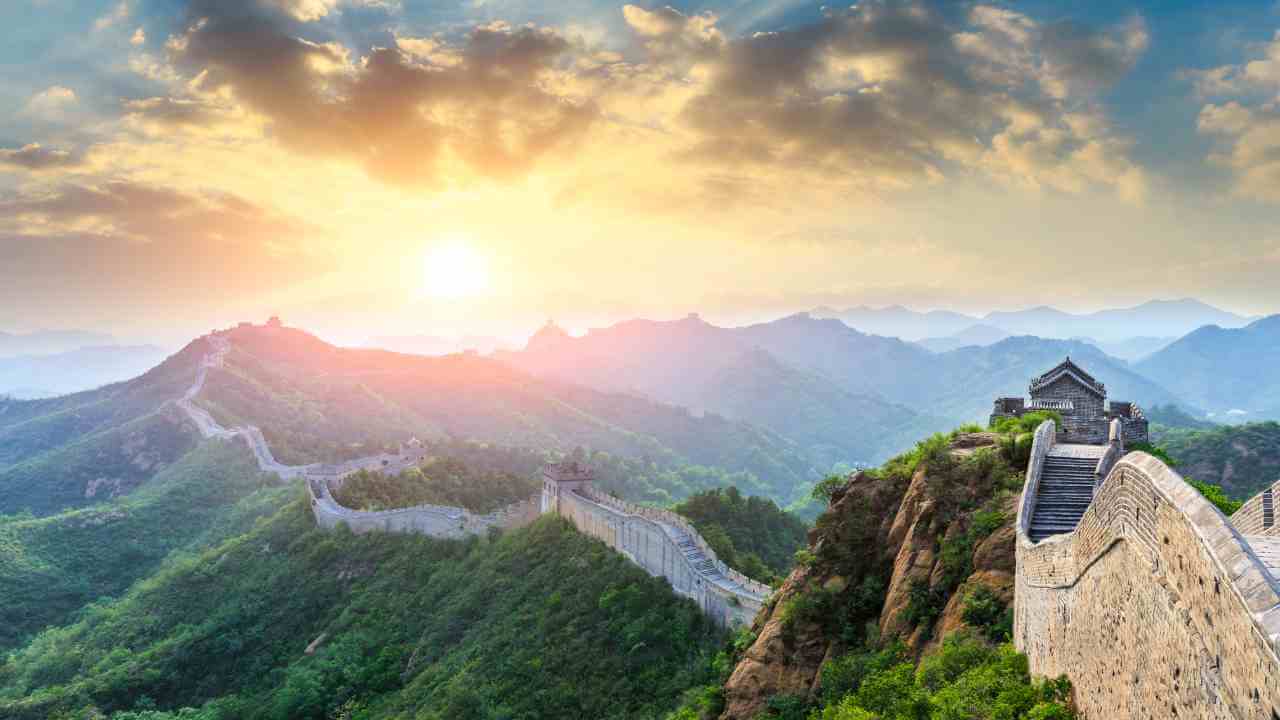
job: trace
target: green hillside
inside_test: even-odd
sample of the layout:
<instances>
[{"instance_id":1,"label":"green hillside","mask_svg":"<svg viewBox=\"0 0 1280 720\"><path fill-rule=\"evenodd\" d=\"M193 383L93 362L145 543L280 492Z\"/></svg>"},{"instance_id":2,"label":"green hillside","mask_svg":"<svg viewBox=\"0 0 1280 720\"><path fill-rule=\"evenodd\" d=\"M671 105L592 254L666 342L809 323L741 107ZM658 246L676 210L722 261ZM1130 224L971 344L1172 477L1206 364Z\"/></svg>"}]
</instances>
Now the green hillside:
<instances>
[{"instance_id":1,"label":"green hillside","mask_svg":"<svg viewBox=\"0 0 1280 720\"><path fill-rule=\"evenodd\" d=\"M744 496L735 486L702 492L692 496L673 508L675 512L689 519L723 562L764 583L785 577L793 564L795 552L805 546L808 524L795 516L783 511L769 499Z\"/></svg>"},{"instance_id":2,"label":"green hillside","mask_svg":"<svg viewBox=\"0 0 1280 720\"><path fill-rule=\"evenodd\" d=\"M170 552L178 549L204 546L218 538L243 531L261 513L273 509L284 489L262 489L267 479L258 473L245 446L213 441L162 471L140 491L111 502L41 518L21 514L0 516L0 598L0 650L8 649L46 626L64 624L88 603L120 595L135 581L151 573Z\"/></svg>"},{"instance_id":3,"label":"green hillside","mask_svg":"<svg viewBox=\"0 0 1280 720\"><path fill-rule=\"evenodd\" d=\"M244 533L197 555L177 556L115 603L91 606L74 625L46 632L0 665L0 716L17 719L59 716L163 719L179 714L128 715L129 710L200 708L180 714L182 718L660 718L677 703L682 691L713 678L713 657L723 638L692 605L603 545L551 517L492 542L441 541L405 535L326 533L316 529L304 502L299 499Z\"/></svg>"},{"instance_id":4,"label":"green hillside","mask_svg":"<svg viewBox=\"0 0 1280 720\"><path fill-rule=\"evenodd\" d=\"M1165 429L1160 433L1159 442L1180 464L1178 470L1182 475L1221 486L1233 498L1246 499L1280 479L1280 422L1260 422L1233 426L1222 426L1209 430Z\"/></svg>"},{"instance_id":5,"label":"green hillside","mask_svg":"<svg viewBox=\"0 0 1280 720\"><path fill-rule=\"evenodd\" d=\"M211 372L199 401L226 425L250 423L261 427L277 459L287 463L332 461L369 454L416 436L434 442L464 440L566 453L580 447L612 456L640 459L667 470L687 466L708 466L753 477L744 487L787 503L822 471L801 448L769 431L711 414L699 416L684 408L532 377L493 360L465 355L431 358L376 351L335 348L297 329L248 327L231 332L232 349L224 367ZM676 498L720 483L689 487L669 482L654 489Z\"/></svg>"},{"instance_id":6,"label":"green hillside","mask_svg":"<svg viewBox=\"0 0 1280 720\"><path fill-rule=\"evenodd\" d=\"M172 403L194 383L200 359L206 351L206 342L199 339L152 370L135 379L91 391L46 400L22 401L0 398L0 514L29 510L38 515L48 515L66 509L92 505L132 491L194 447L198 437Z\"/></svg>"}]
</instances>

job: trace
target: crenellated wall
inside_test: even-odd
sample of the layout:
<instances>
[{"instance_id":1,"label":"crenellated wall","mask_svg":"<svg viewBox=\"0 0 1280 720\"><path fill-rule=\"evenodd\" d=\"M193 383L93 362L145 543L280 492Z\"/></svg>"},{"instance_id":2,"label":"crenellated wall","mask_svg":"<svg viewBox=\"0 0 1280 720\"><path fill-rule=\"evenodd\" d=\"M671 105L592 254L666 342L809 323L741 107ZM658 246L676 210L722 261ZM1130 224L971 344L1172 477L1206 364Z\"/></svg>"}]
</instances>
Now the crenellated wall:
<instances>
[{"instance_id":1,"label":"crenellated wall","mask_svg":"<svg viewBox=\"0 0 1280 720\"><path fill-rule=\"evenodd\" d=\"M1074 532L1031 543L1022 520L1030 501L1024 496L1017 529L1014 642L1028 656L1032 672L1041 676L1068 675L1083 717L1092 720L1126 720L1140 718L1222 718L1271 720L1280 716L1280 586L1243 536L1211 504L1160 461L1144 453L1131 453L1115 464ZM1033 495L1042 452L1034 450L1024 495Z\"/></svg>"},{"instance_id":2,"label":"crenellated wall","mask_svg":"<svg viewBox=\"0 0 1280 720\"><path fill-rule=\"evenodd\" d=\"M450 540L485 535L493 528L506 529L526 526L545 513L556 513L570 520L579 530L605 542L652 575L667 578L676 592L692 599L717 623L726 627L749 626L772 590L725 566L687 520L668 511L629 504L593 490L588 473L575 479L545 479L540 493L486 515L455 507L426 505L382 511L359 511L342 506L332 496L331 488L340 487L345 477L361 469L398 471L404 468L406 456L383 454L337 464L283 465L274 457L259 427L225 428L195 402L211 368L220 367L230 347L229 339L216 333L206 338L211 350L202 363L192 387L177 402L205 438L240 438L248 445L262 471L276 474L283 479L304 478L316 525L330 530L342 523L358 534L375 531L417 533Z\"/></svg>"},{"instance_id":3,"label":"crenellated wall","mask_svg":"<svg viewBox=\"0 0 1280 720\"><path fill-rule=\"evenodd\" d=\"M653 576L667 578L675 592L690 598L716 623L725 627L749 626L769 596L771 589L727 568L715 556L699 535L681 518L665 511L628 504L589 489L561 491L557 505L559 514L569 520L582 532L602 540Z\"/></svg>"},{"instance_id":4,"label":"crenellated wall","mask_svg":"<svg viewBox=\"0 0 1280 720\"><path fill-rule=\"evenodd\" d=\"M1230 518L1230 522L1241 535L1259 536L1280 536L1280 527L1277 527L1274 502L1280 492L1280 482L1276 482L1244 503Z\"/></svg>"},{"instance_id":5,"label":"crenellated wall","mask_svg":"<svg viewBox=\"0 0 1280 720\"><path fill-rule=\"evenodd\" d=\"M309 477L306 484L313 513L319 526L330 530L345 523L356 535L372 531L416 533L449 539L461 539L469 536L486 534L491 528L508 529L522 527L531 523L540 515L541 493L488 514L478 514L459 507L425 505L382 511L357 511L341 505L332 497L328 481L322 478Z\"/></svg>"}]
</instances>

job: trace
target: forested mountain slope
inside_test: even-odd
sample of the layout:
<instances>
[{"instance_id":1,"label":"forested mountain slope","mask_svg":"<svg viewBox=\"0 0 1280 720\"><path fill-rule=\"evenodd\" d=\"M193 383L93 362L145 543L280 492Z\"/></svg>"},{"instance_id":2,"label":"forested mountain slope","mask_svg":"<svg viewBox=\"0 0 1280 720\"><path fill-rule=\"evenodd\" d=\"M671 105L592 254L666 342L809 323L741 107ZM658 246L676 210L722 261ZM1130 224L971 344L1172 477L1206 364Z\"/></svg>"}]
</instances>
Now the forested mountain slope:
<instances>
[{"instance_id":1,"label":"forested mountain slope","mask_svg":"<svg viewBox=\"0 0 1280 720\"><path fill-rule=\"evenodd\" d=\"M1135 365L1135 369L1170 388L1191 403L1222 418L1234 421L1280 419L1280 315L1272 315L1238 329L1209 326L1198 329ZM1233 411L1244 412L1235 418Z\"/></svg>"},{"instance_id":2,"label":"forested mountain slope","mask_svg":"<svg viewBox=\"0 0 1280 720\"><path fill-rule=\"evenodd\" d=\"M304 501L289 502L267 521L198 555L175 558L113 605L91 608L72 626L47 632L0 665L0 716L17 720L66 713L79 717L130 710L200 708L180 715L183 719L326 718L659 718L675 705L684 689L714 677L712 660L723 636L692 605L597 541L581 536L560 519L548 518L493 542L440 541L412 535L328 533L316 529Z\"/></svg>"},{"instance_id":3,"label":"forested mountain slope","mask_svg":"<svg viewBox=\"0 0 1280 720\"><path fill-rule=\"evenodd\" d=\"M251 424L261 428L278 460L290 464L334 460L367 455L414 436L433 441L466 439L508 446L565 452L582 447L620 457L643 459L671 469L692 465L714 467L730 473L746 472L744 489L788 502L824 471L807 452L777 434L713 414L695 415L688 410L624 394L613 394L557 381L538 379L499 362L474 355L423 357L381 351L337 348L297 329L249 326L230 332L231 348L222 367L211 370L198 401L227 426ZM681 496L701 487L657 486L627 496L643 499L650 490Z\"/></svg>"},{"instance_id":4,"label":"forested mountain slope","mask_svg":"<svg viewBox=\"0 0 1280 720\"><path fill-rule=\"evenodd\" d=\"M767 344L760 328L721 328L691 316L672 323L633 319L574 339L555 326L546 326L532 337L524 351L499 353L497 357L512 366L541 377L582 384L614 392L626 392L743 420L783 435L812 452L826 468L837 462L871 462L907 444L933 422L909 408L887 401L875 392L872 380L855 389L823 375L824 367L796 365L791 358L831 352L832 347L810 347L822 337L803 327L798 336L785 336L786 320L768 324L771 335ZM915 358L928 353L897 340L863 335L830 320L858 345L849 352L866 361L869 374L889 362L908 369Z\"/></svg>"},{"instance_id":5,"label":"forested mountain slope","mask_svg":"<svg viewBox=\"0 0 1280 720\"><path fill-rule=\"evenodd\" d=\"M253 519L280 501L272 499L287 491L259 473L247 448L238 443L209 443L167 467L136 492L116 500L40 518L24 515L0 515L0 598L0 653L47 626L65 624L85 605L121 595L134 582L148 575L174 550L203 546L251 527Z\"/></svg>"},{"instance_id":6,"label":"forested mountain slope","mask_svg":"<svg viewBox=\"0 0 1280 720\"><path fill-rule=\"evenodd\" d=\"M1179 464L1178 471L1187 477L1221 486L1231 498L1246 500L1280 479L1280 423L1271 421L1198 430L1188 429L1164 429L1157 440Z\"/></svg>"},{"instance_id":7,"label":"forested mountain slope","mask_svg":"<svg viewBox=\"0 0 1280 720\"><path fill-rule=\"evenodd\" d=\"M200 338L153 369L135 379L86 392L44 400L22 401L0 398L0 514L28 509L42 516L67 508L89 505L134 489L195 446L196 433L172 405L194 382L200 361L207 351L207 343Z\"/></svg>"}]
</instances>

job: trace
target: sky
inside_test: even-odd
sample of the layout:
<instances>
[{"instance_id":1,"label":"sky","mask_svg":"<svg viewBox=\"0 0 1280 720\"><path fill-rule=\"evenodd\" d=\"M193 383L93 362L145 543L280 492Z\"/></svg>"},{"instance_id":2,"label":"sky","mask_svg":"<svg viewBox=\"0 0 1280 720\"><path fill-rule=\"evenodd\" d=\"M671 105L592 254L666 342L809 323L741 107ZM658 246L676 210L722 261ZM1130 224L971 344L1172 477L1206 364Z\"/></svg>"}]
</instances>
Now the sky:
<instances>
[{"instance_id":1,"label":"sky","mask_svg":"<svg viewBox=\"0 0 1280 720\"><path fill-rule=\"evenodd\" d=\"M695 311L718 323L745 322L814 307L895 304L976 312L1047 304L1079 311L1191 296L1249 315L1280 311L1280 2L867 2L837 6L781 0L662 3L367 0L7 0L0 13L0 331L85 327L131 338L178 339L268 313L347 341L387 334L526 334L548 319L583 328L633 316L676 317Z\"/></svg>"}]
</instances>

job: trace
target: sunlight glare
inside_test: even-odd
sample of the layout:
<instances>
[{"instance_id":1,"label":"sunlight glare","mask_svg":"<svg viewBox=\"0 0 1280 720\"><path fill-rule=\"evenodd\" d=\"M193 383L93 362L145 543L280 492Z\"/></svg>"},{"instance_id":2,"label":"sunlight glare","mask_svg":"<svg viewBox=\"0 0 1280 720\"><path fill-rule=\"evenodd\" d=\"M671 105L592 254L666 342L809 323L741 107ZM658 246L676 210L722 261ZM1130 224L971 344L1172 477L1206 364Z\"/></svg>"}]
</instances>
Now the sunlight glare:
<instances>
[{"instance_id":1,"label":"sunlight glare","mask_svg":"<svg viewBox=\"0 0 1280 720\"><path fill-rule=\"evenodd\" d=\"M425 263L425 293L434 297L448 299L460 299L478 296L489 289L489 276L487 259L465 240L451 238L437 244L428 250Z\"/></svg>"}]
</instances>

